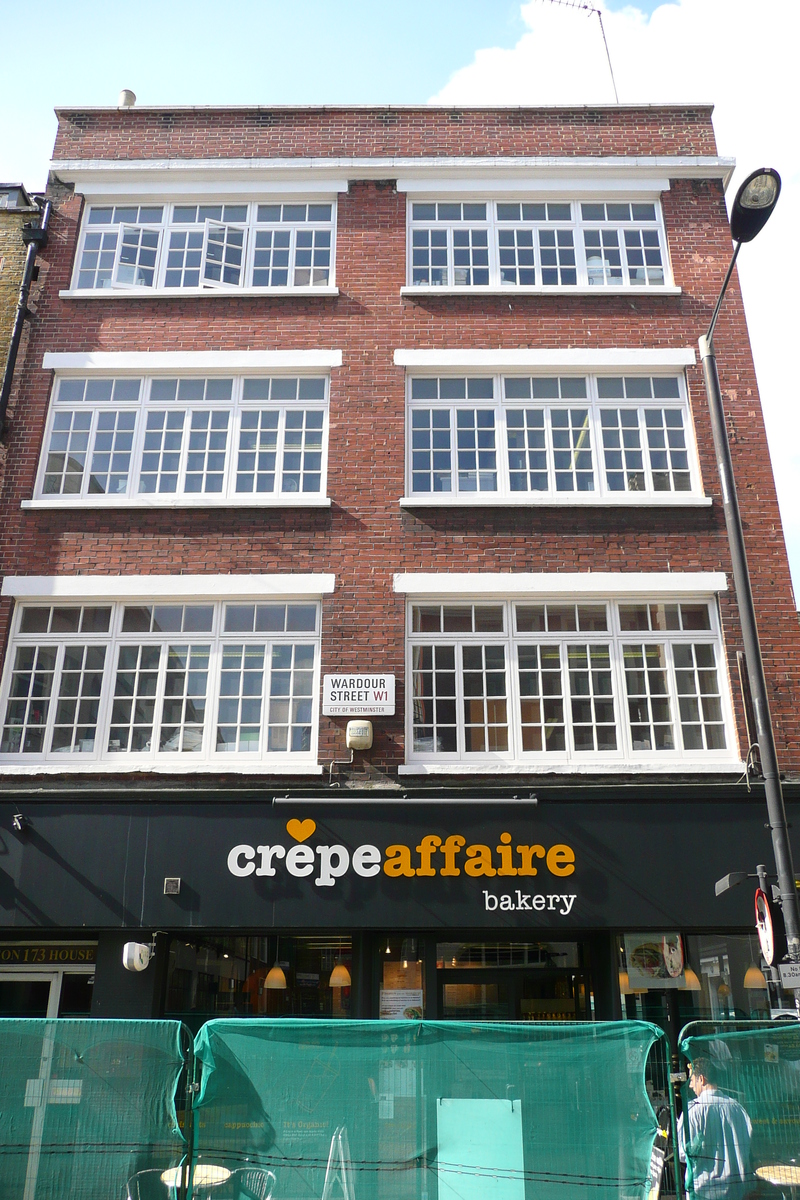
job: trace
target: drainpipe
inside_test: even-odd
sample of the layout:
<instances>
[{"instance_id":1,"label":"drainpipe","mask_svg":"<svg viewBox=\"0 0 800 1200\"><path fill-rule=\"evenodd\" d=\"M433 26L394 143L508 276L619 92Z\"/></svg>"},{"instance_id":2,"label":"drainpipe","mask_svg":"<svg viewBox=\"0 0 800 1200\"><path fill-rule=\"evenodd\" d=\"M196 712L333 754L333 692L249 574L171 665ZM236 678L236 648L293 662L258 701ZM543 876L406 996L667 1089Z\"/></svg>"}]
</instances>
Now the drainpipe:
<instances>
[{"instance_id":1,"label":"drainpipe","mask_svg":"<svg viewBox=\"0 0 800 1200\"><path fill-rule=\"evenodd\" d=\"M25 319L30 313L27 306L31 284L33 280L35 259L39 250L47 245L47 233L52 204L48 199L44 205L39 225L29 222L24 225L22 231L22 239L27 248L25 263L9 349L4 371L0 399L0 438L5 431L7 410L11 394L14 372Z\"/></svg>"}]
</instances>

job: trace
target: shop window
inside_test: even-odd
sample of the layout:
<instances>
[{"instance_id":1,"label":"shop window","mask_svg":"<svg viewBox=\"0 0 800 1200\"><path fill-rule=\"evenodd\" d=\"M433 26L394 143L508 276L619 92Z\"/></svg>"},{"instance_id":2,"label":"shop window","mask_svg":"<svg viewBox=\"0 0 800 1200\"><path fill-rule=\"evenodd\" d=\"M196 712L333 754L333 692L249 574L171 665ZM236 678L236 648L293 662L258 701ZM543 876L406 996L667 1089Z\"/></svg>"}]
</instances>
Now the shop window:
<instances>
[{"instance_id":1,"label":"shop window","mask_svg":"<svg viewBox=\"0 0 800 1200\"><path fill-rule=\"evenodd\" d=\"M675 931L669 934L627 934L619 940L621 998L624 1018L653 1020L676 1035L682 1026L693 1020L718 1022L769 1019L784 1011L794 1012L793 996L778 983L769 982L762 965L756 934L713 933L683 936ZM664 952L665 938L671 941L671 966L665 964Z\"/></svg>"},{"instance_id":2,"label":"shop window","mask_svg":"<svg viewBox=\"0 0 800 1200\"><path fill-rule=\"evenodd\" d=\"M206 1021L218 1017L295 1017L335 1019L349 1017L352 975L352 947L351 938L321 935L317 937L270 936L262 937L174 938L170 944L167 987L166 1016L183 1019L194 1029Z\"/></svg>"},{"instance_id":3,"label":"shop window","mask_svg":"<svg viewBox=\"0 0 800 1200\"><path fill-rule=\"evenodd\" d=\"M453 942L437 944L436 949L441 1018L449 1020L546 1021L591 1020L593 1015L593 1000L590 977L584 968L585 950L579 942Z\"/></svg>"}]
</instances>

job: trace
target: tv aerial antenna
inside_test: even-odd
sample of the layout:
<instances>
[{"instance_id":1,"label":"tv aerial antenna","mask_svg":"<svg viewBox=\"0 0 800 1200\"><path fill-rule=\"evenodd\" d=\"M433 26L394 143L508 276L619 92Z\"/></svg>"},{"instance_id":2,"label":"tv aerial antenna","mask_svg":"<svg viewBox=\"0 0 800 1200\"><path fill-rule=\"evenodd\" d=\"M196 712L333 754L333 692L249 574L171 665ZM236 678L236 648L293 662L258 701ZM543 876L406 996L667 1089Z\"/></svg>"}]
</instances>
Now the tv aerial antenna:
<instances>
[{"instance_id":1,"label":"tv aerial antenna","mask_svg":"<svg viewBox=\"0 0 800 1200\"><path fill-rule=\"evenodd\" d=\"M620 104L607 40L604 28L601 10L588 3L582 2L582 0L542 0L545 2L563 7L584 11L590 16L596 14L598 19L605 49L616 103Z\"/></svg>"}]
</instances>

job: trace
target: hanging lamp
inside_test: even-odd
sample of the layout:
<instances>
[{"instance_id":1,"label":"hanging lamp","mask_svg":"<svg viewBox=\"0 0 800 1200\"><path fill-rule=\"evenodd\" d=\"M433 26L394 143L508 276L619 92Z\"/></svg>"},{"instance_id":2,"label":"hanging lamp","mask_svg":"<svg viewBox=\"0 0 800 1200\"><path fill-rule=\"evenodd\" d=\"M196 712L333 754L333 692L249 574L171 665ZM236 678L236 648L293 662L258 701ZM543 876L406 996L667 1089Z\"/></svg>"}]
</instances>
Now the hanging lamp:
<instances>
[{"instance_id":1,"label":"hanging lamp","mask_svg":"<svg viewBox=\"0 0 800 1200\"><path fill-rule=\"evenodd\" d=\"M686 966L684 970L684 985L680 990L692 991L695 992L702 991L702 985L698 976L692 967Z\"/></svg>"},{"instance_id":2,"label":"hanging lamp","mask_svg":"<svg viewBox=\"0 0 800 1200\"><path fill-rule=\"evenodd\" d=\"M329 981L329 988L335 988L350 987L352 982L350 973L346 965L342 960L342 947L340 942L339 954L332 971Z\"/></svg>"},{"instance_id":3,"label":"hanging lamp","mask_svg":"<svg viewBox=\"0 0 800 1200\"><path fill-rule=\"evenodd\" d=\"M265 987L270 990L284 990L287 986L287 981L284 971L279 962L279 938L276 937L276 959L274 964L268 973L265 979Z\"/></svg>"},{"instance_id":4,"label":"hanging lamp","mask_svg":"<svg viewBox=\"0 0 800 1200\"><path fill-rule=\"evenodd\" d=\"M743 985L745 989L754 990L767 990L767 982L764 973L755 963L751 963L747 969L744 978Z\"/></svg>"},{"instance_id":5,"label":"hanging lamp","mask_svg":"<svg viewBox=\"0 0 800 1200\"><path fill-rule=\"evenodd\" d=\"M763 972L756 963L753 948L752 939L748 934L748 942L751 953L751 964L747 969L744 978L743 985L745 989L752 990L768 990L767 982Z\"/></svg>"}]
</instances>

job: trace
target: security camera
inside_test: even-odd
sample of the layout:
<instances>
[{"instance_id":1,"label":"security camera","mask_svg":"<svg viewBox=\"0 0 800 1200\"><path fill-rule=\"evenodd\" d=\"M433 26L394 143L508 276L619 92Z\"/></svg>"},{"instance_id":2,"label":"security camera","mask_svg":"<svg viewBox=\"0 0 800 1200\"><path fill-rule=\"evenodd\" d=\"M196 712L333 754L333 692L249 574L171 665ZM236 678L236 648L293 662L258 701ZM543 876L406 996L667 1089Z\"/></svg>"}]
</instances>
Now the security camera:
<instances>
[{"instance_id":1,"label":"security camera","mask_svg":"<svg viewBox=\"0 0 800 1200\"><path fill-rule=\"evenodd\" d=\"M137 973L146 970L152 957L152 949L151 945L134 942L124 943L123 952L123 965L126 970Z\"/></svg>"}]
</instances>

